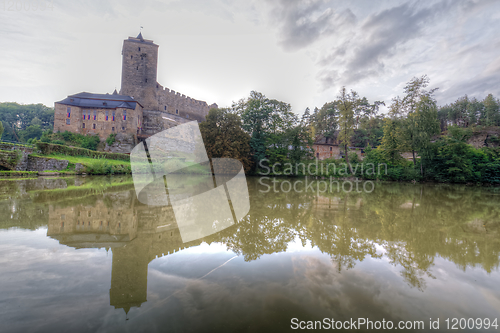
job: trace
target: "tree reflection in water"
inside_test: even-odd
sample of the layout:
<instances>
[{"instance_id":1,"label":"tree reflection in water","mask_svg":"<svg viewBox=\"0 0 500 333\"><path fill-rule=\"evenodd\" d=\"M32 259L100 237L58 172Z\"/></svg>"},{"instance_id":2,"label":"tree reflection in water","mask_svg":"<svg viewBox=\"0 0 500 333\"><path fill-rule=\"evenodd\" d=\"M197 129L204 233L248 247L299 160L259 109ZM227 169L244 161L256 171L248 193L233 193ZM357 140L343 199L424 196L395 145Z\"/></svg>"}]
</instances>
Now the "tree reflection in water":
<instances>
[{"instance_id":1,"label":"tree reflection in water","mask_svg":"<svg viewBox=\"0 0 500 333\"><path fill-rule=\"evenodd\" d=\"M57 239L63 244L77 248L86 247L107 247L114 252L111 294L121 295L132 281L137 291L130 293L130 299L119 299L118 295L112 301L119 307L138 306L146 300L147 266L152 259L204 242L225 244L231 251L243 256L246 261L256 260L264 255L286 251L292 242L299 242L304 246L309 245L329 255L339 273L353 268L367 257L387 260L400 269L402 278L410 285L421 290L425 289L425 277L433 278L432 269L437 256L449 260L465 271L469 267L480 267L488 273L499 267L500 241L500 208L498 204L499 193L494 189L460 186L376 183L374 192L368 193L345 192L317 193L315 184L310 192L275 192L260 184L258 178L248 178L251 208L249 214L238 223L220 232L189 243L182 243L171 207L149 207L138 202L129 177L89 177L52 180L44 179L0 182L0 227L5 228L14 227L32 229L47 225L49 236ZM132 267L141 267L141 272L126 274Z\"/></svg>"}]
</instances>

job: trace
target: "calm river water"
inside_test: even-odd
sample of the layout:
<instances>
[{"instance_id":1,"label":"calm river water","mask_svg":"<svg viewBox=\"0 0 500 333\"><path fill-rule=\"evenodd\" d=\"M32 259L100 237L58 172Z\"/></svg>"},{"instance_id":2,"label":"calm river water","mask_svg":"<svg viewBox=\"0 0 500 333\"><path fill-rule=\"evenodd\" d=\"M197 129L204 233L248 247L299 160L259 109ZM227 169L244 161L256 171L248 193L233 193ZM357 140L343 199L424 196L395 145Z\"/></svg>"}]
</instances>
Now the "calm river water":
<instances>
[{"instance_id":1,"label":"calm river water","mask_svg":"<svg viewBox=\"0 0 500 333\"><path fill-rule=\"evenodd\" d=\"M302 192L289 191L297 180L281 180L275 188L269 179L247 178L251 212L240 222L209 236L183 243L171 206L148 207L137 200L131 178L114 176L0 181L0 332L289 332L295 328L321 324L323 329L342 320L353 331L374 331L368 326L356 325L364 319L376 326L391 320L395 329L401 320L406 328L423 323L417 331L449 331L455 318L460 331L497 332L500 324L500 191L489 188L443 185L377 183L371 193L350 191L317 192L318 187L295 187Z\"/></svg>"}]
</instances>

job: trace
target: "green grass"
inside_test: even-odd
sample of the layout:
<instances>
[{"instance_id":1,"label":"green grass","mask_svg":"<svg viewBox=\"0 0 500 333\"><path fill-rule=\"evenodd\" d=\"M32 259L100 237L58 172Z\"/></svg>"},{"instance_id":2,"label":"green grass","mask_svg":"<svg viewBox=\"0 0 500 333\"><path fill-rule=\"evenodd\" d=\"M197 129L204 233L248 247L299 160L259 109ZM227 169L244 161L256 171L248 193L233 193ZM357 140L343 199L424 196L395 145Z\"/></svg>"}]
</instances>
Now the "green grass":
<instances>
[{"instance_id":1,"label":"green grass","mask_svg":"<svg viewBox=\"0 0 500 333\"><path fill-rule=\"evenodd\" d=\"M84 172L90 174L96 175L119 174L130 174L131 172L130 161L117 160L101 158L95 158L80 156L72 156L56 154L44 155L32 154L32 156L46 158L51 158L61 160L66 160L69 162L68 167L64 172L74 172L76 163L81 163L85 168Z\"/></svg>"},{"instance_id":2,"label":"green grass","mask_svg":"<svg viewBox=\"0 0 500 333\"><path fill-rule=\"evenodd\" d=\"M95 161L105 161L110 164L113 165L130 165L130 162L118 160L106 159L96 159L88 157L76 156L59 155L57 154L43 155L31 154L31 156L50 158L61 160L68 160L69 163L72 164L80 163L85 165L88 164L92 164L97 162Z\"/></svg>"},{"instance_id":3,"label":"green grass","mask_svg":"<svg viewBox=\"0 0 500 333\"><path fill-rule=\"evenodd\" d=\"M38 172L36 171L19 171L11 170L7 170L5 171L0 171L0 177L34 177L38 175Z\"/></svg>"}]
</instances>

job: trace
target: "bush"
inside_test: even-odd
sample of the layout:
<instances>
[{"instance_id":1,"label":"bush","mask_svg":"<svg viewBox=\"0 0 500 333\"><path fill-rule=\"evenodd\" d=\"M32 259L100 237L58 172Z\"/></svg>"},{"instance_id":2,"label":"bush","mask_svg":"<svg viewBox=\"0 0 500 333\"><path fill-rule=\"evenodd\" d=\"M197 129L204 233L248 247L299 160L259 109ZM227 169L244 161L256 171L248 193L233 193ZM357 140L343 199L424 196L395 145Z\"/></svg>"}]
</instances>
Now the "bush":
<instances>
[{"instance_id":1,"label":"bush","mask_svg":"<svg viewBox=\"0 0 500 333\"><path fill-rule=\"evenodd\" d=\"M115 133L111 133L113 134L110 134L106 140L106 144L107 142L108 146L110 146L115 142L116 138L116 134Z\"/></svg>"},{"instance_id":2,"label":"bush","mask_svg":"<svg viewBox=\"0 0 500 333\"><path fill-rule=\"evenodd\" d=\"M36 144L37 149L41 151L43 155L58 154L72 156L79 156L95 158L97 159L102 158L117 160L129 161L130 159L129 155L125 154L117 153L113 153L99 152L87 149L70 147L63 145L53 144L37 141Z\"/></svg>"}]
</instances>

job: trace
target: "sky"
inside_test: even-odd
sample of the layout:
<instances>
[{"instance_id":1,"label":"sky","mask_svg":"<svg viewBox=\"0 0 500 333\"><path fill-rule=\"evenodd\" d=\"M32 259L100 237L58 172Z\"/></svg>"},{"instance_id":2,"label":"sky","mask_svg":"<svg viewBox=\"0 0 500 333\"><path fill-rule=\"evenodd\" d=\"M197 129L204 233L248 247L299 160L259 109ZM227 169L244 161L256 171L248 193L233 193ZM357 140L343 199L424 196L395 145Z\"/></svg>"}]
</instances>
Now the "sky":
<instances>
[{"instance_id":1,"label":"sky","mask_svg":"<svg viewBox=\"0 0 500 333\"><path fill-rule=\"evenodd\" d=\"M143 36L159 45L158 82L164 86L196 99L226 107L243 98L247 98L252 90L258 91L270 98L290 103L294 112L301 115L307 106L312 109L335 100L342 85L368 98L369 102L384 101L388 106L392 98L403 95L404 85L413 77L428 75L431 88L439 88L435 95L439 105L449 104L465 94L481 99L490 93L500 98L500 1L417 1L245 0L184 0L180 1L84 0L21 0L0 2L0 102L41 103L50 106L69 95L81 92L112 93L114 89L120 90L121 74L121 51L123 40L142 32Z\"/></svg>"}]
</instances>

